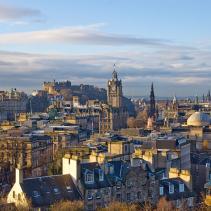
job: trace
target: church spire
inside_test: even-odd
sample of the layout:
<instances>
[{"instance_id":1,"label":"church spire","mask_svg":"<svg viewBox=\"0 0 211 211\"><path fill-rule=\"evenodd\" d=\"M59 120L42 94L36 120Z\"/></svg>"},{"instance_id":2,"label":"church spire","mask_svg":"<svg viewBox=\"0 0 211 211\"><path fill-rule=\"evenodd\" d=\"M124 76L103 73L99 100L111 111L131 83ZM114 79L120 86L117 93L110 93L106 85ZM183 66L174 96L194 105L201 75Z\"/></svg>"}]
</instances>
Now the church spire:
<instances>
[{"instance_id":1,"label":"church spire","mask_svg":"<svg viewBox=\"0 0 211 211\"><path fill-rule=\"evenodd\" d=\"M118 80L118 75L116 71L116 64L113 65L114 69L112 75L112 79L117 80Z\"/></svg>"},{"instance_id":2,"label":"church spire","mask_svg":"<svg viewBox=\"0 0 211 211\"><path fill-rule=\"evenodd\" d=\"M150 106L149 117L155 117L156 110L155 106L155 102L154 89L153 82L151 85L150 100Z\"/></svg>"},{"instance_id":3,"label":"church spire","mask_svg":"<svg viewBox=\"0 0 211 211\"><path fill-rule=\"evenodd\" d=\"M208 90L207 99L208 103L209 102L211 101L211 97L210 90Z\"/></svg>"}]
</instances>

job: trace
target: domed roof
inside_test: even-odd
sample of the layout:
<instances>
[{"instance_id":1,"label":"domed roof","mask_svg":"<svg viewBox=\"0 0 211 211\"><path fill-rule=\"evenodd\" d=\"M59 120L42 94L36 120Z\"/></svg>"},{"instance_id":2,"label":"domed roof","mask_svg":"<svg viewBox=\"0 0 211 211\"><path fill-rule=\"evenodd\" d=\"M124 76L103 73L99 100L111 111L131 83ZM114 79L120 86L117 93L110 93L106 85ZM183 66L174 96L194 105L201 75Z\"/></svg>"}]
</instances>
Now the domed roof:
<instances>
[{"instance_id":1,"label":"domed roof","mask_svg":"<svg viewBox=\"0 0 211 211\"><path fill-rule=\"evenodd\" d=\"M196 112L194 113L188 118L187 123L188 126L208 126L210 123L210 118L208 114L200 112Z\"/></svg>"}]
</instances>

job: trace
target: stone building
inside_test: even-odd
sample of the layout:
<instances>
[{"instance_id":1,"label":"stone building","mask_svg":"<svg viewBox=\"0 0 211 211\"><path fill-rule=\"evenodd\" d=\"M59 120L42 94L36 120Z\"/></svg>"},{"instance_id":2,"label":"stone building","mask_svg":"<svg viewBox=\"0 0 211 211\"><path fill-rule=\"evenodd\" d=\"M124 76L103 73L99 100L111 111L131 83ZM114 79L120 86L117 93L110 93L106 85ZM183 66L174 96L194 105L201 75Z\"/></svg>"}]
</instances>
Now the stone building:
<instances>
[{"instance_id":1,"label":"stone building","mask_svg":"<svg viewBox=\"0 0 211 211\"><path fill-rule=\"evenodd\" d=\"M211 134L210 117L207 113L200 111L196 111L198 112L194 112L192 115L191 114L187 120L187 124L183 126L175 128L172 129L172 132L177 135L181 135L185 136L189 139L191 140L195 140L195 142L194 146L195 150L202 152L210 152L211 148Z\"/></svg>"},{"instance_id":2,"label":"stone building","mask_svg":"<svg viewBox=\"0 0 211 211\"><path fill-rule=\"evenodd\" d=\"M153 171L157 169L163 168L166 169L166 173L168 173L169 169L172 167L176 167L179 169L186 169L190 170L191 165L190 156L190 144L188 140L182 137L180 138L169 136L165 136L167 137L158 137L157 139L150 141L145 142L142 146L138 147L135 148L135 153L134 151L133 157L138 157L143 159L149 166Z\"/></svg>"},{"instance_id":3,"label":"stone building","mask_svg":"<svg viewBox=\"0 0 211 211\"><path fill-rule=\"evenodd\" d=\"M15 120L17 114L28 111L27 110L27 106L28 98L26 94L22 92L17 91L16 89L12 89L9 93L9 91L1 91L0 94L0 121L5 120Z\"/></svg>"},{"instance_id":4,"label":"stone building","mask_svg":"<svg viewBox=\"0 0 211 211\"><path fill-rule=\"evenodd\" d=\"M122 103L122 95L123 97L122 88L122 81L118 79L118 75L116 71L114 70L112 74L112 79L108 81L107 90L107 101L108 105L112 106L113 107L119 108L123 106Z\"/></svg>"},{"instance_id":5,"label":"stone building","mask_svg":"<svg viewBox=\"0 0 211 211\"><path fill-rule=\"evenodd\" d=\"M100 133L103 133L114 130L118 130L122 128L126 128L127 126L127 122L128 114L127 110L123 104L122 81L118 79L118 75L116 71L114 70L112 75L112 79L108 81L107 90L107 104L102 104L101 106L100 121Z\"/></svg>"},{"instance_id":6,"label":"stone building","mask_svg":"<svg viewBox=\"0 0 211 211\"><path fill-rule=\"evenodd\" d=\"M71 82L67 80L67 81L58 82L54 80L53 82L45 82L43 83L43 87L44 91L45 91L49 94L55 94L62 89L67 89L71 88Z\"/></svg>"},{"instance_id":7,"label":"stone building","mask_svg":"<svg viewBox=\"0 0 211 211\"><path fill-rule=\"evenodd\" d=\"M196 194L191 190L189 188L184 182L182 179L178 178L172 178L170 179L164 179L160 180L159 189L159 193L160 197L164 197L173 204L173 206L177 208L178 209L190 209L190 210L195 206L196 200Z\"/></svg>"},{"instance_id":8,"label":"stone building","mask_svg":"<svg viewBox=\"0 0 211 211\"><path fill-rule=\"evenodd\" d=\"M106 207L110 203L115 200L122 202L133 203L138 203L136 202L144 203L148 198L152 203L156 203L158 195L158 183L156 183L155 178L148 175L148 170L139 165L140 166L131 166L130 162L122 161L123 160L115 161L111 161L103 163L101 165L97 162L92 162L84 163L76 157L69 154L66 154L63 159L63 174L69 174L72 176L74 183L78 186L83 198L85 206L85 210L96 210L96 208Z\"/></svg>"},{"instance_id":9,"label":"stone building","mask_svg":"<svg viewBox=\"0 0 211 211\"><path fill-rule=\"evenodd\" d=\"M9 162L12 170L14 170L17 165L21 165L23 169L24 176L32 177L36 176L47 175L47 170L48 164L52 162L53 156L53 145L50 137L45 135L19 136L13 135L15 136L4 135L0 135L0 163Z\"/></svg>"}]
</instances>

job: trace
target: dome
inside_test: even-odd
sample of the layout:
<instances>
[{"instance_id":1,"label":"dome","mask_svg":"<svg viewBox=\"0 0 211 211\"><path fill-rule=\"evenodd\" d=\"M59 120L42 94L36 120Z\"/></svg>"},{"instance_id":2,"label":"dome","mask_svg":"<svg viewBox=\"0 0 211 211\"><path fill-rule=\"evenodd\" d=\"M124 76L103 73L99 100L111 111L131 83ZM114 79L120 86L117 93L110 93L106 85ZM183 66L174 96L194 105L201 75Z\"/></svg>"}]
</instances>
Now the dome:
<instances>
[{"instance_id":1,"label":"dome","mask_svg":"<svg viewBox=\"0 0 211 211\"><path fill-rule=\"evenodd\" d=\"M196 112L194 113L188 118L187 123L188 126L208 126L210 123L210 118L208 114L200 112Z\"/></svg>"}]
</instances>

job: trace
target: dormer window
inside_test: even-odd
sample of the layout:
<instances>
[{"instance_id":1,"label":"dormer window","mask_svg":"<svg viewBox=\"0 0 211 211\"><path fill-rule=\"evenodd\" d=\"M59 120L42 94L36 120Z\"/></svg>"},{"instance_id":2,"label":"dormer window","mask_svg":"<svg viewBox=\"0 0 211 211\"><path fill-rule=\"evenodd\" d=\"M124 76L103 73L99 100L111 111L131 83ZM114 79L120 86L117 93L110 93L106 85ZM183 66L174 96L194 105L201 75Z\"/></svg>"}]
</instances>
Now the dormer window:
<instances>
[{"instance_id":1,"label":"dormer window","mask_svg":"<svg viewBox=\"0 0 211 211\"><path fill-rule=\"evenodd\" d=\"M87 184L91 184L94 183L94 174L89 172L87 172L85 176L85 181Z\"/></svg>"},{"instance_id":2,"label":"dormer window","mask_svg":"<svg viewBox=\"0 0 211 211\"><path fill-rule=\"evenodd\" d=\"M72 192L72 188L70 186L66 186L67 192Z\"/></svg>"},{"instance_id":3,"label":"dormer window","mask_svg":"<svg viewBox=\"0 0 211 211\"><path fill-rule=\"evenodd\" d=\"M53 190L55 194L60 194L60 192L58 188L54 188Z\"/></svg>"},{"instance_id":4,"label":"dormer window","mask_svg":"<svg viewBox=\"0 0 211 211\"><path fill-rule=\"evenodd\" d=\"M35 197L35 198L40 196L39 192L37 191L33 191L33 197Z\"/></svg>"},{"instance_id":5,"label":"dormer window","mask_svg":"<svg viewBox=\"0 0 211 211\"><path fill-rule=\"evenodd\" d=\"M96 199L100 199L101 197L101 193L98 191L96 194Z\"/></svg>"},{"instance_id":6,"label":"dormer window","mask_svg":"<svg viewBox=\"0 0 211 211\"><path fill-rule=\"evenodd\" d=\"M114 173L114 168L112 164L109 166L109 173L112 174Z\"/></svg>"},{"instance_id":7,"label":"dormer window","mask_svg":"<svg viewBox=\"0 0 211 211\"><path fill-rule=\"evenodd\" d=\"M116 188L119 189L121 188L121 182L119 180L116 185Z\"/></svg>"},{"instance_id":8,"label":"dormer window","mask_svg":"<svg viewBox=\"0 0 211 211\"><path fill-rule=\"evenodd\" d=\"M184 192L184 183L179 183L179 190L180 194L182 192Z\"/></svg>"},{"instance_id":9,"label":"dormer window","mask_svg":"<svg viewBox=\"0 0 211 211\"><path fill-rule=\"evenodd\" d=\"M162 186L160 186L159 190L160 196L163 196L164 194L164 187Z\"/></svg>"},{"instance_id":10,"label":"dormer window","mask_svg":"<svg viewBox=\"0 0 211 211\"><path fill-rule=\"evenodd\" d=\"M99 170L99 181L104 181L104 174L102 170L100 168Z\"/></svg>"},{"instance_id":11,"label":"dormer window","mask_svg":"<svg viewBox=\"0 0 211 211\"><path fill-rule=\"evenodd\" d=\"M174 185L169 182L169 194L173 194L174 192Z\"/></svg>"},{"instance_id":12,"label":"dormer window","mask_svg":"<svg viewBox=\"0 0 211 211\"><path fill-rule=\"evenodd\" d=\"M89 190L87 194L87 199L90 200L94 199L93 198L92 194Z\"/></svg>"}]
</instances>

